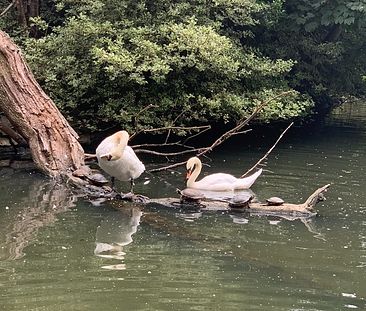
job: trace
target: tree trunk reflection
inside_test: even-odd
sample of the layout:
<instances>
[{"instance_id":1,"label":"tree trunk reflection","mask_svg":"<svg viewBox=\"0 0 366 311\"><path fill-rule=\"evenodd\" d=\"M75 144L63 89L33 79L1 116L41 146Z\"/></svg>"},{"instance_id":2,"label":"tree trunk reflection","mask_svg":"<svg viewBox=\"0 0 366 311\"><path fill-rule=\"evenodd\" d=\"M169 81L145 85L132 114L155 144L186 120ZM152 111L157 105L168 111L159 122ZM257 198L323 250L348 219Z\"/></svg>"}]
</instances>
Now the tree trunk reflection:
<instances>
[{"instance_id":1,"label":"tree trunk reflection","mask_svg":"<svg viewBox=\"0 0 366 311\"><path fill-rule=\"evenodd\" d=\"M18 259L24 256L24 249L35 239L39 229L47 225L54 223L57 219L57 215L69 209L74 206L77 199L68 187L55 181L38 180L33 182L26 197L18 203L23 205L20 211L15 209L17 214L10 215L12 219L5 230L6 234L5 246L1 248L0 258L11 260Z\"/></svg>"}]
</instances>

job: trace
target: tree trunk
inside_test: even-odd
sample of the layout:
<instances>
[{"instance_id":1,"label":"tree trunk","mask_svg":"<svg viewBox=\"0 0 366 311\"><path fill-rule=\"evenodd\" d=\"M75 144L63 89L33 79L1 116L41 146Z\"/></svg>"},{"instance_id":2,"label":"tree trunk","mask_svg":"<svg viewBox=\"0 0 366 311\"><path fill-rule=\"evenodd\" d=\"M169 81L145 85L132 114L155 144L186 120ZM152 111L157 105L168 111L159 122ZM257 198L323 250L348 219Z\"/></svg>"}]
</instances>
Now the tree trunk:
<instances>
[{"instance_id":1,"label":"tree trunk","mask_svg":"<svg viewBox=\"0 0 366 311\"><path fill-rule=\"evenodd\" d=\"M18 23L22 26L29 31L29 35L32 37L37 37L38 35L38 31L36 26L30 26L30 18L39 16L40 1L38 0L14 0L15 7L17 12L17 15Z\"/></svg>"},{"instance_id":2,"label":"tree trunk","mask_svg":"<svg viewBox=\"0 0 366 311\"><path fill-rule=\"evenodd\" d=\"M22 55L20 50L4 32L0 31L0 109L12 124L17 132L21 134L28 143L31 150L33 160L38 168L49 176L55 177L63 175L80 167L84 161L84 151L78 141L78 136L58 110L54 103L44 92L36 81L28 67Z\"/></svg>"}]
</instances>

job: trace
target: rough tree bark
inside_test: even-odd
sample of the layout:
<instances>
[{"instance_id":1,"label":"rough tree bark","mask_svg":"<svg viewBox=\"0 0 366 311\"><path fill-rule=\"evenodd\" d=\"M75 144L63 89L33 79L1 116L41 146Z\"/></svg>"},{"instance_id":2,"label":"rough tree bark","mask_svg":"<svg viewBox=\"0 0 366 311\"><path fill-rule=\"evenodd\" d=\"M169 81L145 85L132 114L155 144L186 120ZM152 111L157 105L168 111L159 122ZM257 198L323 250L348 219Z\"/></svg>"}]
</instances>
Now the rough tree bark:
<instances>
[{"instance_id":1,"label":"rough tree bark","mask_svg":"<svg viewBox=\"0 0 366 311\"><path fill-rule=\"evenodd\" d=\"M53 177L58 177L78 168L84 164L84 153L83 149L78 141L78 136L59 111L51 99L46 95L37 82L27 65L22 55L20 50L9 37L6 33L0 31L0 111L3 112L14 127L29 144L34 162L37 167L46 174Z\"/></svg>"}]
</instances>

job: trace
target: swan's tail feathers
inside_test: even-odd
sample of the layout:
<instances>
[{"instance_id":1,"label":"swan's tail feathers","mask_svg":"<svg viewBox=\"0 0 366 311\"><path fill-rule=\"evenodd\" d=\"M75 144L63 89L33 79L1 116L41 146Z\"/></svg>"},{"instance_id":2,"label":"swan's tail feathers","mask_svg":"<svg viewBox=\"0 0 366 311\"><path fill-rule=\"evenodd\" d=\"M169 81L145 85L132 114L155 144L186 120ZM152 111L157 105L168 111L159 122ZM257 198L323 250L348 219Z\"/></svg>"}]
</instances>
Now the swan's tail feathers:
<instances>
[{"instance_id":1,"label":"swan's tail feathers","mask_svg":"<svg viewBox=\"0 0 366 311\"><path fill-rule=\"evenodd\" d=\"M249 176L244 178L240 178L239 180L241 185L241 189L249 189L254 183L261 174L263 170L262 169L262 168L253 174Z\"/></svg>"}]
</instances>

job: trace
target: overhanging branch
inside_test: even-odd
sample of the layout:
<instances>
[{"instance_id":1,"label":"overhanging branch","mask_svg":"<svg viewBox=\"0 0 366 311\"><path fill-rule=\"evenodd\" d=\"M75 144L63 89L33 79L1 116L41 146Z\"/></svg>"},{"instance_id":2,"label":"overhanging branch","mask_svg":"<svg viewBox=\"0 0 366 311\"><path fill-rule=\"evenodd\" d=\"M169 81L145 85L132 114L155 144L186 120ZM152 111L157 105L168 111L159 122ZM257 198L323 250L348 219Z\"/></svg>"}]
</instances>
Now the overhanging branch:
<instances>
[{"instance_id":1,"label":"overhanging branch","mask_svg":"<svg viewBox=\"0 0 366 311\"><path fill-rule=\"evenodd\" d=\"M281 97L286 96L294 92L294 91L290 90L290 91L283 92L271 98L266 101L262 102L257 106L249 117L242 119L238 122L238 125L223 134L213 142L209 147L199 148L200 152L195 156L199 157L205 155L210 152L216 147L220 145L225 141L232 136L242 132L242 128L247 125L250 121L254 119L262 109L272 101L276 99ZM170 165L150 170L149 169L149 173L162 171L178 167L184 165L186 161L182 162L176 163Z\"/></svg>"},{"instance_id":2,"label":"overhanging branch","mask_svg":"<svg viewBox=\"0 0 366 311\"><path fill-rule=\"evenodd\" d=\"M15 1L12 1L4 10L1 14L0 12L0 17L4 16L14 5L15 3Z\"/></svg>"}]
</instances>

